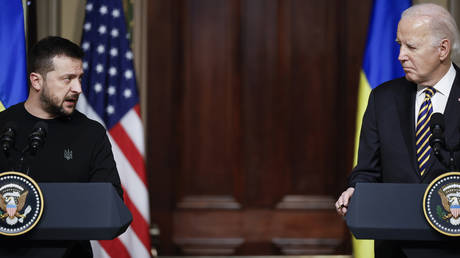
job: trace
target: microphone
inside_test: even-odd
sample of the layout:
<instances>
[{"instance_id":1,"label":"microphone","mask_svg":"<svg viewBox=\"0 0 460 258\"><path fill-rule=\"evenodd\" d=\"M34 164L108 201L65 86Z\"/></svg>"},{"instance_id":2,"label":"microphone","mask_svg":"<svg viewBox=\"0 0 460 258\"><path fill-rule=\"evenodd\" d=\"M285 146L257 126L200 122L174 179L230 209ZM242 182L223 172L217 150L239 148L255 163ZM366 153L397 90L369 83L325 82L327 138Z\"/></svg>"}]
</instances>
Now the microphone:
<instances>
[{"instance_id":1,"label":"microphone","mask_svg":"<svg viewBox=\"0 0 460 258\"><path fill-rule=\"evenodd\" d=\"M45 122L41 121L40 121L36 123L32 132L28 137L30 150L32 155L36 154L39 148L43 145L46 138L48 126Z\"/></svg>"},{"instance_id":2,"label":"microphone","mask_svg":"<svg viewBox=\"0 0 460 258\"><path fill-rule=\"evenodd\" d=\"M7 122L1 134L0 139L0 144L2 149L7 157L11 148L14 148L15 144L16 132L16 125L14 122L10 121L8 122Z\"/></svg>"},{"instance_id":3,"label":"microphone","mask_svg":"<svg viewBox=\"0 0 460 258\"><path fill-rule=\"evenodd\" d=\"M445 122L444 117L442 113L433 113L431 117L430 124L430 129L432 134L431 137L430 141L430 145L432 148L435 155L439 157L441 149L445 147L445 139L444 134Z\"/></svg>"}]
</instances>

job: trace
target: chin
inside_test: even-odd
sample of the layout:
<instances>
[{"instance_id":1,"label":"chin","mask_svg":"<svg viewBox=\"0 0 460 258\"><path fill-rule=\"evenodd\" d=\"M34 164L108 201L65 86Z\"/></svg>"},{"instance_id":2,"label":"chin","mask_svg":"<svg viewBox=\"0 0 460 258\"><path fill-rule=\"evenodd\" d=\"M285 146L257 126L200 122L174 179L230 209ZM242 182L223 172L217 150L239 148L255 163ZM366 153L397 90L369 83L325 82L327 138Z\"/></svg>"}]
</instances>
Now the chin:
<instances>
[{"instance_id":1,"label":"chin","mask_svg":"<svg viewBox=\"0 0 460 258\"><path fill-rule=\"evenodd\" d=\"M70 115L74 113L75 109L71 109L73 110L70 110L64 113L67 115Z\"/></svg>"},{"instance_id":2,"label":"chin","mask_svg":"<svg viewBox=\"0 0 460 258\"><path fill-rule=\"evenodd\" d=\"M69 116L69 115L73 114L73 113L75 110L75 108L71 109L63 109L61 110L61 114L65 116Z\"/></svg>"},{"instance_id":3,"label":"chin","mask_svg":"<svg viewBox=\"0 0 460 258\"><path fill-rule=\"evenodd\" d=\"M418 81L416 77L409 74L406 74L405 77L408 81L418 84Z\"/></svg>"}]
</instances>

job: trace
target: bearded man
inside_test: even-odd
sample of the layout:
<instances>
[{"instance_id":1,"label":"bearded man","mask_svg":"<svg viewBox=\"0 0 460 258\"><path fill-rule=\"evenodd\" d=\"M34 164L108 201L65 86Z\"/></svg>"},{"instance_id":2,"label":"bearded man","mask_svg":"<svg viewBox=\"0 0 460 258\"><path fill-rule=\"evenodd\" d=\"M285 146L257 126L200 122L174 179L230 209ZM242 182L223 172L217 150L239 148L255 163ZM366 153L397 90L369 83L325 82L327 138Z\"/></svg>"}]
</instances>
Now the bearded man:
<instances>
[{"instance_id":1,"label":"bearded man","mask_svg":"<svg viewBox=\"0 0 460 258\"><path fill-rule=\"evenodd\" d=\"M0 151L0 172L18 170L27 174L38 182L111 182L122 197L122 190L120 181L109 140L103 126L97 122L89 119L84 115L75 109L79 96L82 92L81 81L83 74L83 51L78 45L66 39L58 37L48 37L41 40L30 49L28 55L29 95L26 101L15 105L0 113L0 127L7 125L14 128L16 136L14 148L8 153ZM63 241L56 243L56 247L61 247L65 257L92 257L91 247L88 241ZM28 146L28 137L38 123L47 125L46 139L38 152L34 154L22 151ZM0 246L0 255L4 250L15 252L17 247L10 241L1 241ZM41 248L31 248L32 254L40 256ZM52 241L34 246L55 246ZM57 258L62 255L52 255ZM20 247L25 244L19 242Z\"/></svg>"}]
</instances>

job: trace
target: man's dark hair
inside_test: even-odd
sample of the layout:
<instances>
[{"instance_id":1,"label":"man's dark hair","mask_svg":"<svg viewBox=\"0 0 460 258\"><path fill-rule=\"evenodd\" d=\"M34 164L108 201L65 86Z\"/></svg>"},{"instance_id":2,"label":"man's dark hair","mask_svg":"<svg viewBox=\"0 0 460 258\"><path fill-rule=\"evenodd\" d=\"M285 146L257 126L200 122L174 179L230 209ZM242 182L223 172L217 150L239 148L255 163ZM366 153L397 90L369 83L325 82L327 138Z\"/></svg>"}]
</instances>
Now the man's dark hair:
<instances>
[{"instance_id":1,"label":"man's dark hair","mask_svg":"<svg viewBox=\"0 0 460 258\"><path fill-rule=\"evenodd\" d=\"M53 59L56 56L65 56L82 60L84 55L83 51L78 45L74 43L69 40L59 37L54 36L50 36L41 40L32 46L28 53L28 75L32 72L36 72L44 76L50 71L54 70Z\"/></svg>"}]
</instances>

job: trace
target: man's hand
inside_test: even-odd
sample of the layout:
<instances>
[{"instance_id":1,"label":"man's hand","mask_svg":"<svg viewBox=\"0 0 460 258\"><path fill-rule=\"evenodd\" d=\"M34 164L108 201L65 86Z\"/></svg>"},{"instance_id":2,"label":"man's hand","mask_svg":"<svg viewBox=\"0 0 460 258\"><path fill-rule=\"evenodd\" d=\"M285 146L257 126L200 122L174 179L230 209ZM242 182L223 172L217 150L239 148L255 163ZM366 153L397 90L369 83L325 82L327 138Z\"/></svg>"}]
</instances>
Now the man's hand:
<instances>
[{"instance_id":1,"label":"man's hand","mask_svg":"<svg viewBox=\"0 0 460 258\"><path fill-rule=\"evenodd\" d=\"M349 187L347 190L342 193L335 204L336 210L339 215L344 216L347 212L349 201L354 192L355 189L353 187Z\"/></svg>"}]
</instances>

